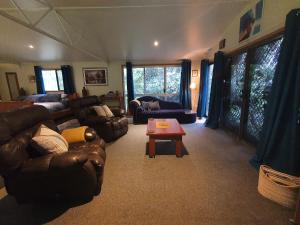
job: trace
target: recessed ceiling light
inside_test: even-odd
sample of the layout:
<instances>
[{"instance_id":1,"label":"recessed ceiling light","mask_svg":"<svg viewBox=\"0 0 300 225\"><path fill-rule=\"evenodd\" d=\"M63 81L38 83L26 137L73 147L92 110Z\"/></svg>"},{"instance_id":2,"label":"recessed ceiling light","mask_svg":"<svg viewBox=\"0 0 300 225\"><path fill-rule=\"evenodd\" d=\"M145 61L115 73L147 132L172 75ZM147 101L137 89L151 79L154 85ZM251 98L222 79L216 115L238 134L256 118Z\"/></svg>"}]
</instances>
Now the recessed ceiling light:
<instances>
[{"instance_id":1,"label":"recessed ceiling light","mask_svg":"<svg viewBox=\"0 0 300 225\"><path fill-rule=\"evenodd\" d=\"M158 41L154 41L154 46L158 46L159 44L159 42Z\"/></svg>"},{"instance_id":2,"label":"recessed ceiling light","mask_svg":"<svg viewBox=\"0 0 300 225\"><path fill-rule=\"evenodd\" d=\"M32 45L28 45L29 48L33 49L35 47Z\"/></svg>"}]
</instances>

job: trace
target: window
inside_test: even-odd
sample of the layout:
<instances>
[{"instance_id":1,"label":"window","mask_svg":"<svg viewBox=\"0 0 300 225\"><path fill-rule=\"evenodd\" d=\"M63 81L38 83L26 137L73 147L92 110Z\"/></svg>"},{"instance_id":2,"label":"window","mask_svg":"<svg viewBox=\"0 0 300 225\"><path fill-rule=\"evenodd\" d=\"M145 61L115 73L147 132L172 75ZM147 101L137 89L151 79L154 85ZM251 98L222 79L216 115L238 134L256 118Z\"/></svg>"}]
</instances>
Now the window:
<instances>
[{"instance_id":1,"label":"window","mask_svg":"<svg viewBox=\"0 0 300 225\"><path fill-rule=\"evenodd\" d=\"M134 98L136 98L147 95L153 96L167 101L172 101L179 102L179 95L181 75L181 65L158 65L156 66L134 66L133 69ZM123 79L125 103L127 109L127 74L126 67L123 67Z\"/></svg>"},{"instance_id":2,"label":"window","mask_svg":"<svg viewBox=\"0 0 300 225\"><path fill-rule=\"evenodd\" d=\"M46 91L63 91L64 89L62 73L62 71L58 69L55 69L51 70L42 70L42 74L45 90Z\"/></svg>"}]
</instances>

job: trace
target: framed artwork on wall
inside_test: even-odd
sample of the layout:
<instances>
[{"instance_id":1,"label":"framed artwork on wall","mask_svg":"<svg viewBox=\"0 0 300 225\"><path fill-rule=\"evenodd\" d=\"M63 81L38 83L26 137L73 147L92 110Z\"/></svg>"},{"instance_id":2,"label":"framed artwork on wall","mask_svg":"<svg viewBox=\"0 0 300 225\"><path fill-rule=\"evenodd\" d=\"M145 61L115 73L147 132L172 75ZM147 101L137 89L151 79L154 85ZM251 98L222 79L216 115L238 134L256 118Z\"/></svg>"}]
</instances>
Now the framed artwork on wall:
<instances>
[{"instance_id":1,"label":"framed artwork on wall","mask_svg":"<svg viewBox=\"0 0 300 225\"><path fill-rule=\"evenodd\" d=\"M263 8L264 2L263 0L259 0L254 7L246 12L240 19L239 41L240 42L247 39L252 36L260 32L261 30L261 21L263 14Z\"/></svg>"},{"instance_id":2,"label":"framed artwork on wall","mask_svg":"<svg viewBox=\"0 0 300 225\"><path fill-rule=\"evenodd\" d=\"M192 70L192 77L197 77L198 75L198 70Z\"/></svg>"},{"instance_id":3,"label":"framed artwork on wall","mask_svg":"<svg viewBox=\"0 0 300 225\"><path fill-rule=\"evenodd\" d=\"M84 84L86 86L107 86L108 84L108 77L107 68L105 67L99 67L95 68L83 68L83 72Z\"/></svg>"},{"instance_id":4,"label":"framed artwork on wall","mask_svg":"<svg viewBox=\"0 0 300 225\"><path fill-rule=\"evenodd\" d=\"M219 49L224 49L225 48L226 40L227 39L222 39L219 43Z\"/></svg>"}]
</instances>

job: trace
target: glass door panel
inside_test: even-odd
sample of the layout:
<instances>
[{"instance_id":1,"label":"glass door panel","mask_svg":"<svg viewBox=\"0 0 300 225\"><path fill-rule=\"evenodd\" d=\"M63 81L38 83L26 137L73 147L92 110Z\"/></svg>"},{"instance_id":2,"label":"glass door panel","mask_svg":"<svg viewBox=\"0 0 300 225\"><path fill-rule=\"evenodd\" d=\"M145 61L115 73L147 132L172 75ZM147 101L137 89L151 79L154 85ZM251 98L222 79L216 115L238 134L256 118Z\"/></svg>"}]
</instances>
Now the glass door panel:
<instances>
[{"instance_id":1,"label":"glass door panel","mask_svg":"<svg viewBox=\"0 0 300 225\"><path fill-rule=\"evenodd\" d=\"M226 81L228 87L225 100L224 111L224 126L230 129L237 133L239 133L241 118L242 109L243 103L243 93L245 77L246 67L246 61L247 53L243 53L232 58L231 69L231 74Z\"/></svg>"},{"instance_id":2,"label":"glass door panel","mask_svg":"<svg viewBox=\"0 0 300 225\"><path fill-rule=\"evenodd\" d=\"M266 44L254 49L253 56L250 62L249 79L249 101L247 121L245 128L245 136L250 142L258 143L260 134L264 120L264 112L267 102L271 87L279 56L280 51L280 47L283 39L281 38L270 43Z\"/></svg>"}]
</instances>

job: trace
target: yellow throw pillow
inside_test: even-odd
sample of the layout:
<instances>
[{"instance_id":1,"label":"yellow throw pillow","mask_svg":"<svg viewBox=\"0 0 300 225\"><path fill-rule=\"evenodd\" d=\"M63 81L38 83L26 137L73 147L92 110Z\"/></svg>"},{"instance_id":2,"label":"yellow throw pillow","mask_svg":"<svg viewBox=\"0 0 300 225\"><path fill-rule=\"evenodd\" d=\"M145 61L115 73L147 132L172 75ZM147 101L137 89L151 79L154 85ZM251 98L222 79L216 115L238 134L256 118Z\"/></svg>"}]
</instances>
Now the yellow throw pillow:
<instances>
[{"instance_id":1,"label":"yellow throw pillow","mask_svg":"<svg viewBox=\"0 0 300 225\"><path fill-rule=\"evenodd\" d=\"M107 117L114 117L114 115L107 105L103 105L102 107L105 112Z\"/></svg>"},{"instance_id":2,"label":"yellow throw pillow","mask_svg":"<svg viewBox=\"0 0 300 225\"><path fill-rule=\"evenodd\" d=\"M86 141L85 138L85 132L88 127L86 126L80 126L82 127L68 129L64 130L63 130L61 135L65 138L68 143L84 142Z\"/></svg>"}]
</instances>

